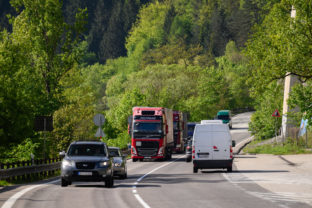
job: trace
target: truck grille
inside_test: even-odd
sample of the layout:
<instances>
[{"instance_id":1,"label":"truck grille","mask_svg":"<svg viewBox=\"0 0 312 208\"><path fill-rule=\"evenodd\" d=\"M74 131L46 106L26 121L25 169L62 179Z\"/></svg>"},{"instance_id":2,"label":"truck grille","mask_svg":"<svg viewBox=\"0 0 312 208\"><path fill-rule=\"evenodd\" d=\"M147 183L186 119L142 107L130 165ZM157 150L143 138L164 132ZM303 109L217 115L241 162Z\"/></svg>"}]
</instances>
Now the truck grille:
<instances>
[{"instance_id":1,"label":"truck grille","mask_svg":"<svg viewBox=\"0 0 312 208\"><path fill-rule=\"evenodd\" d=\"M95 165L95 163L93 162L76 162L76 168L79 169L94 169Z\"/></svg>"},{"instance_id":2,"label":"truck grille","mask_svg":"<svg viewBox=\"0 0 312 208\"><path fill-rule=\"evenodd\" d=\"M138 154L139 156L143 156L147 157L156 156L157 154L157 153L159 146L159 142L157 141L141 141L142 145L138 147L137 146Z\"/></svg>"},{"instance_id":3,"label":"truck grille","mask_svg":"<svg viewBox=\"0 0 312 208\"><path fill-rule=\"evenodd\" d=\"M159 149L151 148L138 148L138 154L139 156L143 156L147 157L156 156L157 154L157 150Z\"/></svg>"}]
</instances>

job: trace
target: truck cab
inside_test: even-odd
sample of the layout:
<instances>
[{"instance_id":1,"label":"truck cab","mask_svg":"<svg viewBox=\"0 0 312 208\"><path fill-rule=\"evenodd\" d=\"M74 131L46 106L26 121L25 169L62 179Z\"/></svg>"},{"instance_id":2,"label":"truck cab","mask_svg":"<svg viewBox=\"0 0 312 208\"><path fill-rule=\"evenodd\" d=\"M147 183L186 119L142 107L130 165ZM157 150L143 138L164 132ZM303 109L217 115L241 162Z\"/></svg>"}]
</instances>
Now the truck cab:
<instances>
[{"instance_id":1,"label":"truck cab","mask_svg":"<svg viewBox=\"0 0 312 208\"><path fill-rule=\"evenodd\" d=\"M131 136L131 157L134 163L138 160L142 161L144 159L170 159L174 143L173 138L173 115L172 110L160 107L133 107L133 114L129 120L129 132Z\"/></svg>"},{"instance_id":2,"label":"truck cab","mask_svg":"<svg viewBox=\"0 0 312 208\"><path fill-rule=\"evenodd\" d=\"M219 110L215 119L220 120L222 120L223 123L228 125L231 130L232 128L232 118L231 111L229 110L220 110L220 112Z\"/></svg>"}]
</instances>

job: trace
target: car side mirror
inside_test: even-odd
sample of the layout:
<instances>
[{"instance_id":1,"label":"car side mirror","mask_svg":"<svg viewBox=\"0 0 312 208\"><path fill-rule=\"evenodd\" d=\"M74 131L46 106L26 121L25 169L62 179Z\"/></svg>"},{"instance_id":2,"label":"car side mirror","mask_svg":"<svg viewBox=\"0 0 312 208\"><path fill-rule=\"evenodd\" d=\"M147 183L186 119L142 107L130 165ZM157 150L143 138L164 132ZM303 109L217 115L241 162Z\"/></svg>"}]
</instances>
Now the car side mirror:
<instances>
[{"instance_id":1,"label":"car side mirror","mask_svg":"<svg viewBox=\"0 0 312 208\"><path fill-rule=\"evenodd\" d=\"M232 140L232 147L235 147L236 145L236 141L234 140Z\"/></svg>"},{"instance_id":2,"label":"car side mirror","mask_svg":"<svg viewBox=\"0 0 312 208\"><path fill-rule=\"evenodd\" d=\"M59 156L62 158L64 158L66 154L65 151L61 151L63 152L59 152Z\"/></svg>"}]
</instances>

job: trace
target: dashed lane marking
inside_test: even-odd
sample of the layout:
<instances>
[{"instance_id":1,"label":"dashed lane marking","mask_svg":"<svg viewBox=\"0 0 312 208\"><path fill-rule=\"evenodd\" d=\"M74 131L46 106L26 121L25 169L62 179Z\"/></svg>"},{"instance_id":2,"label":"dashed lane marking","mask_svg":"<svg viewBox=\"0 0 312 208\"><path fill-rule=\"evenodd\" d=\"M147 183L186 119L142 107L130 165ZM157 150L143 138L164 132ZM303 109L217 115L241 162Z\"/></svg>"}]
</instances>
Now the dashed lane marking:
<instances>
[{"instance_id":1,"label":"dashed lane marking","mask_svg":"<svg viewBox=\"0 0 312 208\"><path fill-rule=\"evenodd\" d=\"M144 179L145 177L154 172L168 165L173 163L183 157L185 157L185 155L183 155L181 156L176 159L172 161L162 165L156 168L149 172L137 179L132 188L134 189L132 191L135 197L144 208L151 208L140 196L137 192L136 188L137 188L138 183Z\"/></svg>"}]
</instances>

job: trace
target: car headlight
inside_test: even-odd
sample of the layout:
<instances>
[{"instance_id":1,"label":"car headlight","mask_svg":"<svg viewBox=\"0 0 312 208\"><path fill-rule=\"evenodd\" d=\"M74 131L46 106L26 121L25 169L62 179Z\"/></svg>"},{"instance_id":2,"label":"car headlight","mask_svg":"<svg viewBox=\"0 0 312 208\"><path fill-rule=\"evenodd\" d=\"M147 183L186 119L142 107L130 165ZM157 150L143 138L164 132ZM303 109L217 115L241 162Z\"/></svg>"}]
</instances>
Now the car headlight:
<instances>
[{"instance_id":1,"label":"car headlight","mask_svg":"<svg viewBox=\"0 0 312 208\"><path fill-rule=\"evenodd\" d=\"M63 168L70 167L74 166L74 162L69 160L63 160L62 162L62 166Z\"/></svg>"},{"instance_id":2,"label":"car headlight","mask_svg":"<svg viewBox=\"0 0 312 208\"><path fill-rule=\"evenodd\" d=\"M114 163L115 168L116 167L120 167L121 165L121 163Z\"/></svg>"},{"instance_id":3,"label":"car headlight","mask_svg":"<svg viewBox=\"0 0 312 208\"><path fill-rule=\"evenodd\" d=\"M100 167L104 167L108 166L109 162L108 164L108 161L102 161L104 162L100 162L99 165Z\"/></svg>"}]
</instances>

